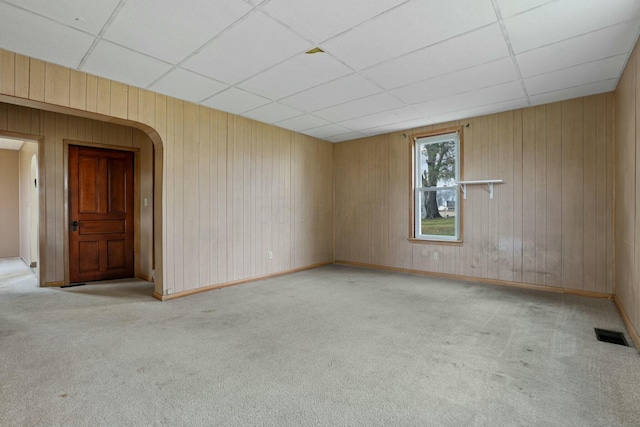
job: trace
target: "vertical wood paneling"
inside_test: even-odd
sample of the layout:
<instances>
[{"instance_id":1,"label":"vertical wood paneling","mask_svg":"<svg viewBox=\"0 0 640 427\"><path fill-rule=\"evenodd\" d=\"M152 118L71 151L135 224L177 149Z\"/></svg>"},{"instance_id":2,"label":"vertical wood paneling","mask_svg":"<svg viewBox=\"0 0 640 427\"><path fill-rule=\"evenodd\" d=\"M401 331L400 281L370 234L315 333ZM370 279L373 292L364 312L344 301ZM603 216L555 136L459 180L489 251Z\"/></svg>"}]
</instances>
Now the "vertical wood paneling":
<instances>
[{"instance_id":1,"label":"vertical wood paneling","mask_svg":"<svg viewBox=\"0 0 640 427\"><path fill-rule=\"evenodd\" d=\"M29 99L37 101L44 101L45 95L45 62L31 58L30 60L29 77Z\"/></svg>"},{"instance_id":2,"label":"vertical wood paneling","mask_svg":"<svg viewBox=\"0 0 640 427\"><path fill-rule=\"evenodd\" d=\"M67 68L52 64L47 63L45 66L45 102L65 106L69 106L70 98L70 70Z\"/></svg>"},{"instance_id":3,"label":"vertical wood paneling","mask_svg":"<svg viewBox=\"0 0 640 427\"><path fill-rule=\"evenodd\" d=\"M596 247L598 243L596 239L597 229L598 211L597 204L601 202L597 197L597 177L596 140L597 134L596 97L588 97L584 99L583 142L583 207L581 213L583 217L583 252L582 257L583 263L582 268L583 274L582 285L584 290L598 291L596 279L596 270L597 252Z\"/></svg>"},{"instance_id":4,"label":"vertical wood paneling","mask_svg":"<svg viewBox=\"0 0 640 427\"><path fill-rule=\"evenodd\" d=\"M174 169L173 173L174 189L174 201L173 214L170 213L168 220L175 223L174 233L173 238L174 252L176 259L174 263L174 292L180 292L185 290L185 262L188 262L188 256L185 251L185 229L186 225L185 221L180 221L176 218L187 218L191 219L192 212L188 212L185 208L185 189L184 180L185 176L184 149L184 101L177 100L174 104L174 149L173 153L174 159Z\"/></svg>"},{"instance_id":5,"label":"vertical wood paneling","mask_svg":"<svg viewBox=\"0 0 640 427\"><path fill-rule=\"evenodd\" d=\"M621 77L615 93L615 123L616 141L615 164L615 292L619 301L634 327L636 334L640 332L640 252L640 198L638 194L640 187L640 133L638 129L640 122L640 61L637 44Z\"/></svg>"},{"instance_id":6,"label":"vertical wood paneling","mask_svg":"<svg viewBox=\"0 0 640 427\"><path fill-rule=\"evenodd\" d=\"M496 185L494 199L490 200L485 186L469 187L463 206L464 235L462 245L409 243L410 151L408 143L395 150L395 141L402 140L402 133L397 133L336 144L334 151L336 216L336 259L346 261L543 285L574 288L600 292L611 292L611 284L604 266L601 274L594 273L599 258L606 267L611 257L611 244L596 242L597 224L611 217L612 205L606 200L612 192L611 171L603 164L601 172L597 172L597 153L602 152L605 157L612 144L612 135L607 132L613 120L610 95L605 94L592 97L474 118L468 121L470 127L464 127L464 179L503 179L506 183ZM458 124L446 123L402 132L409 135ZM599 181L595 173L601 174L603 203L594 195ZM586 202L590 187L594 187L592 200ZM396 153L402 153L403 161L395 161ZM376 230L387 230L387 238ZM382 215L374 210L382 205ZM438 260L433 259L434 251L439 254ZM595 242L585 249L586 242ZM606 235L606 223L601 232ZM588 262L594 268L584 268Z\"/></svg>"},{"instance_id":7,"label":"vertical wood paneling","mask_svg":"<svg viewBox=\"0 0 640 427\"><path fill-rule=\"evenodd\" d=\"M498 114L498 150L495 154L499 163L497 175L508 184L496 186L494 200L490 203L497 210L493 213L498 217L498 278L502 280L513 281L514 251L514 224L515 202L514 191L515 187L513 170L515 166L513 162L514 152L514 111Z\"/></svg>"},{"instance_id":8,"label":"vertical wood paneling","mask_svg":"<svg viewBox=\"0 0 640 427\"><path fill-rule=\"evenodd\" d=\"M563 113L561 103L546 105L546 155L547 172L546 195L547 206L546 217L546 265L545 269L546 275L545 284L552 286L562 286L562 254L562 209L563 205L562 196L562 179L563 175L562 166L562 131Z\"/></svg>"},{"instance_id":9,"label":"vertical wood paneling","mask_svg":"<svg viewBox=\"0 0 640 427\"><path fill-rule=\"evenodd\" d=\"M527 108L522 111L523 124L522 129L522 224L522 282L528 283L537 284L536 263L536 226L537 222L536 211L536 194L537 170L539 166L537 162L536 149L536 112L535 108Z\"/></svg>"},{"instance_id":10,"label":"vertical wood paneling","mask_svg":"<svg viewBox=\"0 0 640 427\"><path fill-rule=\"evenodd\" d=\"M210 144L211 117L210 110L205 108L198 108L198 147L197 154L198 190L197 194L201 195L198 201L198 219L196 233L196 240L198 243L198 268L199 272L198 283L213 283L211 277L210 248L209 243L211 239L211 226L209 221L209 217L211 210L211 201L210 158L211 142Z\"/></svg>"},{"instance_id":11,"label":"vertical wood paneling","mask_svg":"<svg viewBox=\"0 0 640 427\"><path fill-rule=\"evenodd\" d=\"M16 54L15 57L15 96L22 98L29 98L29 77L30 59L27 57L22 55Z\"/></svg>"},{"instance_id":12,"label":"vertical wood paneling","mask_svg":"<svg viewBox=\"0 0 640 427\"><path fill-rule=\"evenodd\" d=\"M547 243L547 163L546 107L544 106L535 107L535 133L536 173L535 206L536 206L535 251L535 280L531 283L542 285L547 284L547 254L548 250Z\"/></svg>"},{"instance_id":13,"label":"vertical wood paneling","mask_svg":"<svg viewBox=\"0 0 640 427\"><path fill-rule=\"evenodd\" d=\"M15 72L15 68L16 54L4 50L0 50L0 92L11 96L15 95L15 83L16 79Z\"/></svg>"},{"instance_id":14,"label":"vertical wood paneling","mask_svg":"<svg viewBox=\"0 0 640 427\"><path fill-rule=\"evenodd\" d=\"M184 172L182 181L183 185L183 216L191 219L184 222L183 272L185 287L193 285L186 285L199 283L199 246L198 242L199 214L198 201L200 194L199 188L198 165L199 138L198 107L191 103L184 103L183 130L183 163L182 168Z\"/></svg>"},{"instance_id":15,"label":"vertical wood paneling","mask_svg":"<svg viewBox=\"0 0 640 427\"><path fill-rule=\"evenodd\" d=\"M579 98L574 100L562 102L562 161L561 165L562 177L562 186L559 194L562 207L561 227L562 261L562 286L582 290L583 283L584 211L584 174L583 170L584 156L584 144L583 126L584 118L583 99Z\"/></svg>"},{"instance_id":16,"label":"vertical wood paneling","mask_svg":"<svg viewBox=\"0 0 640 427\"><path fill-rule=\"evenodd\" d=\"M81 110L85 110L87 101L87 75L84 73L75 70L71 70L70 75L70 98L69 103L70 107Z\"/></svg>"}]
</instances>

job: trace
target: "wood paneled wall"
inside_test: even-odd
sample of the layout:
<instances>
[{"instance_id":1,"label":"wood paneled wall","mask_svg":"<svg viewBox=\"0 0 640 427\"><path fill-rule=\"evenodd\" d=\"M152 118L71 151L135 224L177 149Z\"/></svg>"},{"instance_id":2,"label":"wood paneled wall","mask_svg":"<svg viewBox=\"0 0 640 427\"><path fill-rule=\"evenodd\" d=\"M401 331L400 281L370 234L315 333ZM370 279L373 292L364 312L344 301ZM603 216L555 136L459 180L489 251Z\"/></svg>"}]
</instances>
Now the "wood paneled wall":
<instances>
[{"instance_id":1,"label":"wood paneled wall","mask_svg":"<svg viewBox=\"0 0 640 427\"><path fill-rule=\"evenodd\" d=\"M65 242L66 221L65 202L66 181L65 168L65 141L133 148L139 148L140 157L140 207L143 197L153 202L151 161L152 142L144 133L137 129L130 127L57 113L49 112L0 102L0 132L8 132L13 135L20 134L42 140L40 167L40 186L44 193L43 205L45 221L39 225L45 230L44 259L41 253L41 280L46 284L65 282L65 259L66 255ZM140 277L151 277L153 234L152 236L153 213L150 207L141 207L138 247L139 254L136 271Z\"/></svg>"},{"instance_id":2,"label":"wood paneled wall","mask_svg":"<svg viewBox=\"0 0 640 427\"><path fill-rule=\"evenodd\" d=\"M19 152L14 150L8 150L0 149L0 258L13 257L19 257Z\"/></svg>"},{"instance_id":3,"label":"wood paneled wall","mask_svg":"<svg viewBox=\"0 0 640 427\"><path fill-rule=\"evenodd\" d=\"M163 196L155 199L156 224L163 223L155 231L156 250L162 253L155 260L156 292L162 294L194 291L201 288L305 267L332 261L333 203L333 145L313 138L90 75L9 52L0 50L0 101L92 118L133 126L145 131L154 142L156 174L155 190ZM48 249L56 266L50 280L62 280L61 236L56 235ZM48 196L60 201L63 181L46 182ZM46 145L45 158L54 165L62 164L61 153ZM60 208L56 205L55 213L47 212L48 225L59 224ZM273 251L273 260L267 257L269 251Z\"/></svg>"},{"instance_id":4,"label":"wood paneled wall","mask_svg":"<svg viewBox=\"0 0 640 427\"><path fill-rule=\"evenodd\" d=\"M640 49L637 44L623 73L615 92L616 122L616 174L615 181L616 201L615 208L616 226L615 230L616 276L616 297L626 313L636 332L636 337L640 329L640 198L637 194L640 190Z\"/></svg>"},{"instance_id":5,"label":"wood paneled wall","mask_svg":"<svg viewBox=\"0 0 640 427\"><path fill-rule=\"evenodd\" d=\"M557 103L496 114L337 144L335 148L336 188L336 260L405 269L601 293L613 293L613 94L609 93ZM463 130L463 180L502 179L506 182L495 186L495 198L490 201L486 186L469 186L466 200L462 200L463 222L463 245L410 243L411 175L411 134L466 124Z\"/></svg>"}]
</instances>

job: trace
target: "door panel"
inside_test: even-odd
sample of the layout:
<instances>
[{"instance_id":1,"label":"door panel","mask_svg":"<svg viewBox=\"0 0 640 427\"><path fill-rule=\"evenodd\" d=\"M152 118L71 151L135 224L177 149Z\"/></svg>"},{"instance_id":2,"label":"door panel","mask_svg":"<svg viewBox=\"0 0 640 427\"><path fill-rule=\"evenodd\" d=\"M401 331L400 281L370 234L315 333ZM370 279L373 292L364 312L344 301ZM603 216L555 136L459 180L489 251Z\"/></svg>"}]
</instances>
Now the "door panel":
<instances>
[{"instance_id":1,"label":"door panel","mask_svg":"<svg viewBox=\"0 0 640 427\"><path fill-rule=\"evenodd\" d=\"M110 150L73 146L69 146L69 218L71 223L69 229L69 264L70 282L76 282L130 277L134 276L133 192L133 152Z\"/></svg>"}]
</instances>

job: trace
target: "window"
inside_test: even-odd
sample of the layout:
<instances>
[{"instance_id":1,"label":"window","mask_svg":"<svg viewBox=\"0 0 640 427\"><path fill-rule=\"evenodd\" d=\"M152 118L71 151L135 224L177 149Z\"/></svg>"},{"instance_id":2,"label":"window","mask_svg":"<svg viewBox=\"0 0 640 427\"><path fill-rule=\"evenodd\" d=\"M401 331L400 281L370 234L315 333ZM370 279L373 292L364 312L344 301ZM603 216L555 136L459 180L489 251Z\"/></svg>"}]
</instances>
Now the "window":
<instances>
[{"instance_id":1,"label":"window","mask_svg":"<svg viewBox=\"0 0 640 427\"><path fill-rule=\"evenodd\" d=\"M414 167L415 173L413 185L414 189L414 238L424 240L449 241L460 241L460 215L459 192L456 183L460 178L460 144L459 131L455 131L436 135L414 137Z\"/></svg>"}]
</instances>

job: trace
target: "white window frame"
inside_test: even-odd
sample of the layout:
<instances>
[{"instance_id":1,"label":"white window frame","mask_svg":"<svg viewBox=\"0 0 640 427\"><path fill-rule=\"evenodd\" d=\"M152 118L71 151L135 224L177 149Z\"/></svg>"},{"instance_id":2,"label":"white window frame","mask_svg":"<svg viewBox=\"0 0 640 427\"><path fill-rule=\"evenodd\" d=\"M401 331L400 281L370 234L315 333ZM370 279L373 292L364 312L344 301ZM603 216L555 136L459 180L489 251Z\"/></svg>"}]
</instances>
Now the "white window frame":
<instances>
[{"instance_id":1,"label":"white window frame","mask_svg":"<svg viewBox=\"0 0 640 427\"><path fill-rule=\"evenodd\" d=\"M413 238L419 240L430 241L453 242L461 242L461 212L462 214L460 193L456 184L460 179L461 150L460 131L448 131L441 133L414 137L414 148L413 152L414 162L414 174L413 178L414 196L414 221ZM438 191L440 190L453 190L455 195L455 207L456 211L455 220L455 236L450 236L423 234L421 232L422 218L421 214L422 204L420 195L422 191ZM452 185L441 187L422 187L421 168L421 147L426 144L439 143L453 140L455 143L455 174Z\"/></svg>"}]
</instances>

